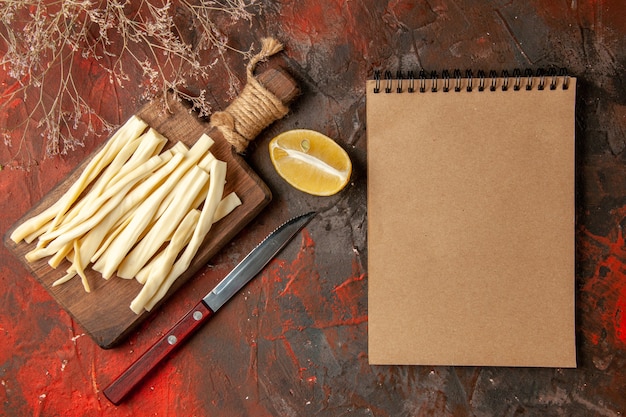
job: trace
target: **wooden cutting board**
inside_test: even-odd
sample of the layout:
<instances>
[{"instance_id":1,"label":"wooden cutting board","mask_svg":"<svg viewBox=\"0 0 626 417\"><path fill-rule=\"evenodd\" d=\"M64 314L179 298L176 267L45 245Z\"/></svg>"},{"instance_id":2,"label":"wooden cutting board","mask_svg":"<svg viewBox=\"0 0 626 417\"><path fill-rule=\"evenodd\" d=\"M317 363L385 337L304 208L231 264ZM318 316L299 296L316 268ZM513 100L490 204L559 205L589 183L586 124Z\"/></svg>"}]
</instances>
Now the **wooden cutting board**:
<instances>
[{"instance_id":1,"label":"wooden cutting board","mask_svg":"<svg viewBox=\"0 0 626 417\"><path fill-rule=\"evenodd\" d=\"M129 305L142 287L136 281L114 277L105 281L99 273L87 268L87 273L92 290L89 294L85 292L79 278L75 278L64 284L52 288L53 282L64 275L70 263L66 260L56 269L49 267L47 258L29 264L23 256L34 247L37 242L16 244L8 237L19 224L53 204L74 182L89 161L91 156L79 166L15 224L5 235L5 245L23 262L25 266L53 297L93 339L101 348L110 348L123 339L131 330L148 316L147 311L138 316L130 310ZM272 198L268 188L239 155L234 152L230 144L206 122L202 121L183 104L178 101L170 100L170 112L164 111L162 103L158 100L143 107L136 115L169 139L168 147L180 140L190 146L205 132L216 141L210 150L217 158L227 163L225 195L234 190L243 203L225 218L214 224L188 270L178 279L161 303L188 280L266 206Z\"/></svg>"}]
</instances>

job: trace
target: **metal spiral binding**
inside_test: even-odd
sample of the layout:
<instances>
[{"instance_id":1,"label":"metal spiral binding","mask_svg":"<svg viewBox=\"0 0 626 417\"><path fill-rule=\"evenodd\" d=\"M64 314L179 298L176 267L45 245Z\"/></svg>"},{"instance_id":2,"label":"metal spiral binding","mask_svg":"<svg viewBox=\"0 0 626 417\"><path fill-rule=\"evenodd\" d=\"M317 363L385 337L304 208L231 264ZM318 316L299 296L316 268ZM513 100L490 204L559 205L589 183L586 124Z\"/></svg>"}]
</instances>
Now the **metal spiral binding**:
<instances>
[{"instance_id":1,"label":"metal spiral binding","mask_svg":"<svg viewBox=\"0 0 626 417\"><path fill-rule=\"evenodd\" d=\"M484 92L485 84L485 74L484 70L480 70L478 71L479 85L478 90L482 92L483 90Z\"/></svg>"},{"instance_id":2,"label":"metal spiral binding","mask_svg":"<svg viewBox=\"0 0 626 417\"><path fill-rule=\"evenodd\" d=\"M520 90L521 80L521 73L520 69L515 69L513 72L513 76L515 79L513 88L515 91L519 91Z\"/></svg>"},{"instance_id":3,"label":"metal spiral binding","mask_svg":"<svg viewBox=\"0 0 626 417\"><path fill-rule=\"evenodd\" d=\"M491 70L489 76L491 78L490 91L495 91L497 87L497 73L495 70Z\"/></svg>"},{"instance_id":4,"label":"metal spiral binding","mask_svg":"<svg viewBox=\"0 0 626 417\"><path fill-rule=\"evenodd\" d=\"M431 88L431 92L435 93L436 92L438 91L438 82L439 78L437 72L438 71L431 71L430 76L431 81L432 79ZM423 83L423 87L425 90L425 78L422 78Z\"/></svg>"},{"instance_id":5,"label":"metal spiral binding","mask_svg":"<svg viewBox=\"0 0 626 417\"><path fill-rule=\"evenodd\" d=\"M488 74L483 70L477 71L477 91L482 92L487 90L492 92L498 90L498 79L502 81L500 87L501 91L507 91L512 85L513 91L519 91L524 84L526 90L543 90L547 87L551 90L556 90L559 78L563 79L561 89L565 90L569 89L569 75L564 67L560 69L552 68L545 70L541 68L534 71L526 68L523 72L518 68L513 70L512 75L505 69L499 74L494 70L490 70ZM430 92L439 92L439 80L441 80L441 91L445 93L452 92L461 92L464 79L466 83L465 90L471 93L474 89L474 75L471 69L465 70L464 78L460 69L454 69L451 75L449 70L443 70L440 76L436 71L431 71L429 77L423 68L416 77L414 71L408 71L407 76L401 71L397 71L395 79L390 70L384 71L384 93L392 93L394 79L396 83L395 93L413 92L425 93L427 89L427 81L430 80ZM374 74L375 86L373 92L380 93L383 82L380 70L376 70ZM418 85L416 90L416 80Z\"/></svg>"},{"instance_id":6,"label":"metal spiral binding","mask_svg":"<svg viewBox=\"0 0 626 417\"><path fill-rule=\"evenodd\" d=\"M471 70L469 69L467 70L466 71L466 79L468 80L468 84L466 88L467 91L470 92L472 91L473 81L473 75Z\"/></svg>"},{"instance_id":7,"label":"metal spiral binding","mask_svg":"<svg viewBox=\"0 0 626 417\"><path fill-rule=\"evenodd\" d=\"M426 78L424 70L421 70L419 74L420 86L419 90L422 94L423 93L425 92L425 88L426 82L425 83Z\"/></svg>"},{"instance_id":8,"label":"metal spiral binding","mask_svg":"<svg viewBox=\"0 0 626 417\"><path fill-rule=\"evenodd\" d=\"M455 69L453 72L453 74L455 81L454 91L457 92L459 92L461 88L462 75L460 70L459 69Z\"/></svg>"},{"instance_id":9,"label":"metal spiral binding","mask_svg":"<svg viewBox=\"0 0 626 417\"><path fill-rule=\"evenodd\" d=\"M448 92L449 90L449 83L450 79L449 72L448 70L444 70L442 73L443 85L443 92Z\"/></svg>"}]
</instances>

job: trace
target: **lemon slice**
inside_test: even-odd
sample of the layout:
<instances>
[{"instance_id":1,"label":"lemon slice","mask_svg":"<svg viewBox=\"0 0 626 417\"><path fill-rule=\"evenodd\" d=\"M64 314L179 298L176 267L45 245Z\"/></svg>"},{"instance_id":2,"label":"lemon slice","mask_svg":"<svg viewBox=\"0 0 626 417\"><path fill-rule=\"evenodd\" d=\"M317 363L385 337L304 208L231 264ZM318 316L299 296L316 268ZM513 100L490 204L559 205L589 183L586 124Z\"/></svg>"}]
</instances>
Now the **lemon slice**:
<instances>
[{"instance_id":1,"label":"lemon slice","mask_svg":"<svg viewBox=\"0 0 626 417\"><path fill-rule=\"evenodd\" d=\"M299 190L313 195L328 196L335 194L345 187L350 178L352 167L351 161L346 151L330 138L316 131L303 129L296 129L282 133L271 140L269 144L269 150L271 161L279 175L295 188Z\"/></svg>"}]
</instances>

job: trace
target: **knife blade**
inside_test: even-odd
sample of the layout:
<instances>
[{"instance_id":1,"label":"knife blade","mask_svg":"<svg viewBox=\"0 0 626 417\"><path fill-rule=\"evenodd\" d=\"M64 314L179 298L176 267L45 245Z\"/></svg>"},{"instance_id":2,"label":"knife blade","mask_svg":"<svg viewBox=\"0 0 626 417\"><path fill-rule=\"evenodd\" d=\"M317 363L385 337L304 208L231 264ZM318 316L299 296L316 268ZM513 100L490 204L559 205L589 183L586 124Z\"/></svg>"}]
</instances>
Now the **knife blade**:
<instances>
[{"instance_id":1,"label":"knife blade","mask_svg":"<svg viewBox=\"0 0 626 417\"><path fill-rule=\"evenodd\" d=\"M310 212L291 219L280 226L271 233L260 243L193 308L178 321L173 327L103 391L105 397L114 404L119 405L135 387L142 381L145 376L173 351L192 335L226 303L231 297L237 293L268 264L275 255L288 244L315 215L315 212Z\"/></svg>"}]
</instances>

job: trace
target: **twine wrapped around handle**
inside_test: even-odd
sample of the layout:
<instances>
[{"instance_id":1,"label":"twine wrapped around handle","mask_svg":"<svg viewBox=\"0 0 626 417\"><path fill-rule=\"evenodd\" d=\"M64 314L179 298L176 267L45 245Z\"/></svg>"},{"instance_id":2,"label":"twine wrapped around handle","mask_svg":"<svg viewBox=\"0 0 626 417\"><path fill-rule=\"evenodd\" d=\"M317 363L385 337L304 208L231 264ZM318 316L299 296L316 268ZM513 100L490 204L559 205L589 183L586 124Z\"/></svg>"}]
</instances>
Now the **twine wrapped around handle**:
<instances>
[{"instance_id":1,"label":"twine wrapped around handle","mask_svg":"<svg viewBox=\"0 0 626 417\"><path fill-rule=\"evenodd\" d=\"M288 113L289 109L280 99L261 84L254 75L254 69L258 63L279 52L283 49L283 45L274 38L263 38L260 52L253 56L247 66L247 82L242 92L224 111L216 112L211 116L210 121L213 126L218 128L228 142L240 153L245 151L251 141L265 128L273 122L284 117Z\"/></svg>"}]
</instances>

